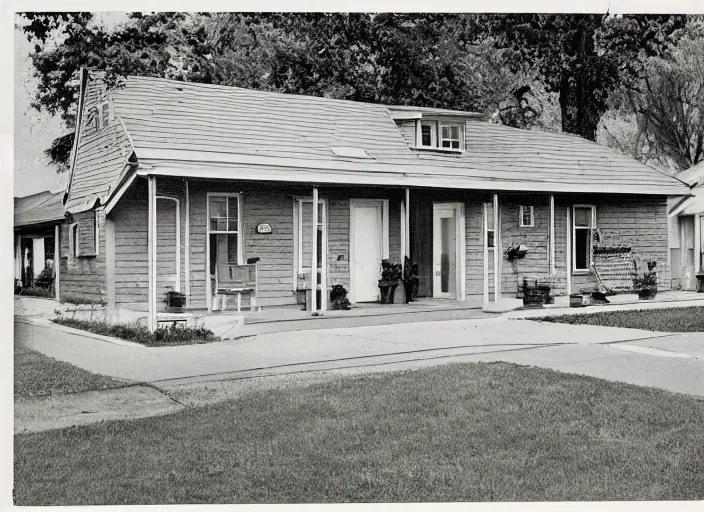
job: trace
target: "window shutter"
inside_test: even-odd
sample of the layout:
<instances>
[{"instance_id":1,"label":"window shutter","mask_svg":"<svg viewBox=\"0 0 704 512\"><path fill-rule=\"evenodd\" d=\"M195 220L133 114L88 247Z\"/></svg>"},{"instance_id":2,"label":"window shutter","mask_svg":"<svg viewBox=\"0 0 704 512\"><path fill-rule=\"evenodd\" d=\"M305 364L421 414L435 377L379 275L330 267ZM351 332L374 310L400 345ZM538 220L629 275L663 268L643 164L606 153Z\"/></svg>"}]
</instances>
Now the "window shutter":
<instances>
[{"instance_id":1,"label":"window shutter","mask_svg":"<svg viewBox=\"0 0 704 512\"><path fill-rule=\"evenodd\" d=\"M68 258L70 253L69 240L69 225L65 223L61 225L60 234L60 258Z\"/></svg>"},{"instance_id":2,"label":"window shutter","mask_svg":"<svg viewBox=\"0 0 704 512\"><path fill-rule=\"evenodd\" d=\"M96 256L96 235L97 215L95 211L88 211L75 216L75 217L78 222L78 253L80 257L85 257Z\"/></svg>"}]
</instances>

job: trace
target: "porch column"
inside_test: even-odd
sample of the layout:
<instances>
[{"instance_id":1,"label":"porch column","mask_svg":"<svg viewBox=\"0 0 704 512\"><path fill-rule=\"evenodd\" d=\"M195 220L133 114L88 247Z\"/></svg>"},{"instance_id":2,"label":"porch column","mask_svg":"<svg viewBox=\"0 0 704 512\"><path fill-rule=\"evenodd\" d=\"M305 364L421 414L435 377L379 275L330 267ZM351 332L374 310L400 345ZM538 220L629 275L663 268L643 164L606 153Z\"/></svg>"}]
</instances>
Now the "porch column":
<instances>
[{"instance_id":1,"label":"porch column","mask_svg":"<svg viewBox=\"0 0 704 512\"><path fill-rule=\"evenodd\" d=\"M494 232L494 285L495 289L494 298L495 296L494 302L499 302L501 295L501 263L502 259L501 238L501 232L499 208L499 201L498 194L494 194L493 197Z\"/></svg>"},{"instance_id":2,"label":"porch column","mask_svg":"<svg viewBox=\"0 0 704 512\"><path fill-rule=\"evenodd\" d=\"M555 277L556 273L555 248L555 206L554 195L551 194L549 198L549 249L548 254L549 270L549 274L551 278Z\"/></svg>"},{"instance_id":3,"label":"porch column","mask_svg":"<svg viewBox=\"0 0 704 512\"><path fill-rule=\"evenodd\" d=\"M400 256L402 268L402 273L406 272L405 271L406 242L405 235L406 231L405 218L405 200L402 199L400 203Z\"/></svg>"},{"instance_id":4,"label":"porch column","mask_svg":"<svg viewBox=\"0 0 704 512\"><path fill-rule=\"evenodd\" d=\"M313 186L313 191L312 224L311 245L312 245L311 276L311 312L317 312L317 292L318 288L317 279L317 260L318 248L317 244L318 214L318 188Z\"/></svg>"},{"instance_id":5,"label":"porch column","mask_svg":"<svg viewBox=\"0 0 704 512\"><path fill-rule=\"evenodd\" d=\"M54 270L55 276L54 280L55 292L55 298L58 302L60 299L60 242L59 238L60 232L60 225L57 224L55 227L54 244Z\"/></svg>"},{"instance_id":6,"label":"porch column","mask_svg":"<svg viewBox=\"0 0 704 512\"><path fill-rule=\"evenodd\" d=\"M185 180L185 211L184 234L184 271L185 287L186 305L190 306L190 230L189 197L189 184L188 180Z\"/></svg>"},{"instance_id":7,"label":"porch column","mask_svg":"<svg viewBox=\"0 0 704 512\"><path fill-rule=\"evenodd\" d=\"M15 279L21 280L22 272L22 262L21 239L21 235L18 234L16 237L15 258Z\"/></svg>"},{"instance_id":8,"label":"porch column","mask_svg":"<svg viewBox=\"0 0 704 512\"><path fill-rule=\"evenodd\" d=\"M154 332L157 327L156 298L156 270L157 242L156 238L157 234L156 227L156 178L151 174L148 178L148 282L149 286L148 297L148 327L150 332Z\"/></svg>"},{"instance_id":9,"label":"porch column","mask_svg":"<svg viewBox=\"0 0 704 512\"><path fill-rule=\"evenodd\" d=\"M405 248L404 257L408 256L410 260L410 189L406 187L405 192L405 213L404 217L405 235Z\"/></svg>"},{"instance_id":10,"label":"porch column","mask_svg":"<svg viewBox=\"0 0 704 512\"><path fill-rule=\"evenodd\" d=\"M568 295L572 293L572 215L572 211L569 205L566 209L566 252L565 250L566 258L566 286Z\"/></svg>"},{"instance_id":11,"label":"porch column","mask_svg":"<svg viewBox=\"0 0 704 512\"><path fill-rule=\"evenodd\" d=\"M488 278L489 280L488 267L489 262L488 251L488 212L487 203L483 201L482 204L482 230L481 241L483 245L483 292L484 304L489 303L489 285Z\"/></svg>"},{"instance_id":12,"label":"porch column","mask_svg":"<svg viewBox=\"0 0 704 512\"><path fill-rule=\"evenodd\" d=\"M694 217L694 235L695 257L695 265L694 272L696 273L700 271L702 258L701 259L702 251L701 226L701 216L698 212Z\"/></svg>"}]
</instances>

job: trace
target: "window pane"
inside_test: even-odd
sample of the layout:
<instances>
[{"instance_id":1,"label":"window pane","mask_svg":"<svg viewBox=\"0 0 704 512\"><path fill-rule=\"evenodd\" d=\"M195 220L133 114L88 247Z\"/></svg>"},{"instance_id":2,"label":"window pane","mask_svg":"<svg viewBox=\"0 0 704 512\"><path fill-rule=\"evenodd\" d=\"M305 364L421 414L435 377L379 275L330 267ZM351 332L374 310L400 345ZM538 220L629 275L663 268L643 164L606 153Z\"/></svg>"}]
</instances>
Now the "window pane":
<instances>
[{"instance_id":1,"label":"window pane","mask_svg":"<svg viewBox=\"0 0 704 512\"><path fill-rule=\"evenodd\" d=\"M487 231L487 247L494 247L494 231L493 229Z\"/></svg>"},{"instance_id":2,"label":"window pane","mask_svg":"<svg viewBox=\"0 0 704 512\"><path fill-rule=\"evenodd\" d=\"M486 204L487 216L487 229L493 229L494 227L494 216L493 203L489 202L490 203L484 203Z\"/></svg>"},{"instance_id":3,"label":"window pane","mask_svg":"<svg viewBox=\"0 0 704 512\"><path fill-rule=\"evenodd\" d=\"M451 147L455 149L459 149L459 141L457 140L453 141L452 142Z\"/></svg>"},{"instance_id":4,"label":"window pane","mask_svg":"<svg viewBox=\"0 0 704 512\"><path fill-rule=\"evenodd\" d=\"M591 227L591 208L575 208L574 213L575 219L574 217L574 222L575 226L584 227Z\"/></svg>"},{"instance_id":5,"label":"window pane","mask_svg":"<svg viewBox=\"0 0 704 512\"><path fill-rule=\"evenodd\" d=\"M228 213L227 215L230 220L234 220L236 224L238 217L238 197L228 197Z\"/></svg>"},{"instance_id":6,"label":"window pane","mask_svg":"<svg viewBox=\"0 0 704 512\"><path fill-rule=\"evenodd\" d=\"M238 264L238 251L237 234L229 234L227 235L219 235L227 238L227 262L230 264Z\"/></svg>"},{"instance_id":7,"label":"window pane","mask_svg":"<svg viewBox=\"0 0 704 512\"><path fill-rule=\"evenodd\" d=\"M422 125L421 128L421 145L424 146L432 146L431 126L426 125Z\"/></svg>"},{"instance_id":8,"label":"window pane","mask_svg":"<svg viewBox=\"0 0 704 512\"><path fill-rule=\"evenodd\" d=\"M450 127L446 126L443 126L442 129L442 137L443 139L447 139L451 138L450 133Z\"/></svg>"},{"instance_id":9,"label":"window pane","mask_svg":"<svg viewBox=\"0 0 704 512\"><path fill-rule=\"evenodd\" d=\"M579 270L588 270L590 261L590 229L575 229L575 268Z\"/></svg>"},{"instance_id":10,"label":"window pane","mask_svg":"<svg viewBox=\"0 0 704 512\"><path fill-rule=\"evenodd\" d=\"M524 226L531 225L532 223L532 219L531 210L530 206L523 206L522 209L522 223Z\"/></svg>"},{"instance_id":11,"label":"window pane","mask_svg":"<svg viewBox=\"0 0 704 512\"><path fill-rule=\"evenodd\" d=\"M442 147L445 148L451 148L451 141L447 140L443 140L442 143Z\"/></svg>"},{"instance_id":12,"label":"window pane","mask_svg":"<svg viewBox=\"0 0 704 512\"><path fill-rule=\"evenodd\" d=\"M454 139L459 140L459 128L458 126L454 126L452 127L451 128L451 138Z\"/></svg>"},{"instance_id":13,"label":"window pane","mask_svg":"<svg viewBox=\"0 0 704 512\"><path fill-rule=\"evenodd\" d=\"M227 219L223 218L221 219L217 219L216 226L216 231L227 231Z\"/></svg>"},{"instance_id":14,"label":"window pane","mask_svg":"<svg viewBox=\"0 0 704 512\"><path fill-rule=\"evenodd\" d=\"M210 215L211 219L218 217L226 217L226 198L220 197L210 197Z\"/></svg>"},{"instance_id":15,"label":"window pane","mask_svg":"<svg viewBox=\"0 0 704 512\"><path fill-rule=\"evenodd\" d=\"M227 230L229 231L236 232L238 231L237 220L229 219L227 225Z\"/></svg>"}]
</instances>

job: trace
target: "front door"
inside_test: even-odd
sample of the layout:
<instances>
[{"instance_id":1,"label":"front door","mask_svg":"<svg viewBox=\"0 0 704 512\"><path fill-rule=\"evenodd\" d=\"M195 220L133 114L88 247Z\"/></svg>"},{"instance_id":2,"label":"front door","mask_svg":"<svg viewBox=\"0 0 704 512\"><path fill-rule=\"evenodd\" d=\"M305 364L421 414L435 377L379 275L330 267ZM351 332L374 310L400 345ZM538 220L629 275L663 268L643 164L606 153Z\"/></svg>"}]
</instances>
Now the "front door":
<instances>
[{"instance_id":1,"label":"front door","mask_svg":"<svg viewBox=\"0 0 704 512\"><path fill-rule=\"evenodd\" d=\"M462 206L457 203L434 203L433 208L433 298L441 298L462 299L462 272L463 260L462 256L463 238Z\"/></svg>"},{"instance_id":2,"label":"front door","mask_svg":"<svg viewBox=\"0 0 704 512\"><path fill-rule=\"evenodd\" d=\"M373 302L379 299L378 281L380 277L381 261L384 256L384 200L352 200L350 209L351 229L351 292L353 302Z\"/></svg>"}]
</instances>

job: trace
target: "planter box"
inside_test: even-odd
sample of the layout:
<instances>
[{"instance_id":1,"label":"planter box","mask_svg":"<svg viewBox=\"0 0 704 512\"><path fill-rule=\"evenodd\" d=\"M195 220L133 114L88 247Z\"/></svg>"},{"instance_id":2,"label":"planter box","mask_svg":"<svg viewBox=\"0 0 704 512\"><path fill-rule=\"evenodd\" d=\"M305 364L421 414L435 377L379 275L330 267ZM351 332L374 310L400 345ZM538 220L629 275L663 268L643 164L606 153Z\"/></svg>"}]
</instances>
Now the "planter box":
<instances>
[{"instance_id":1,"label":"planter box","mask_svg":"<svg viewBox=\"0 0 704 512\"><path fill-rule=\"evenodd\" d=\"M397 287L403 283L399 280L397 281L379 281L378 285L380 292L381 304L390 304L394 303L395 292Z\"/></svg>"}]
</instances>

